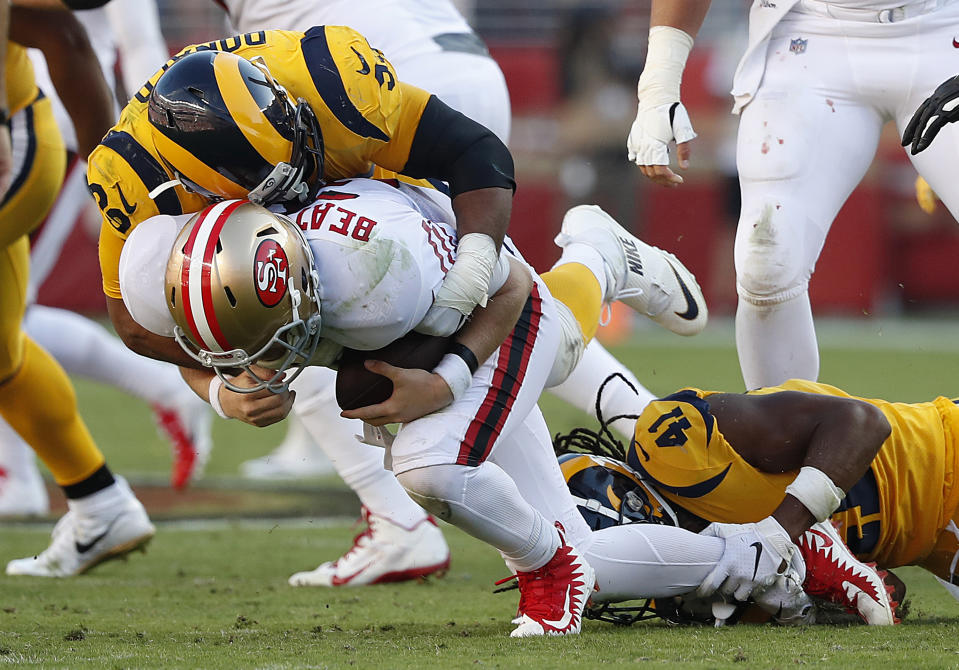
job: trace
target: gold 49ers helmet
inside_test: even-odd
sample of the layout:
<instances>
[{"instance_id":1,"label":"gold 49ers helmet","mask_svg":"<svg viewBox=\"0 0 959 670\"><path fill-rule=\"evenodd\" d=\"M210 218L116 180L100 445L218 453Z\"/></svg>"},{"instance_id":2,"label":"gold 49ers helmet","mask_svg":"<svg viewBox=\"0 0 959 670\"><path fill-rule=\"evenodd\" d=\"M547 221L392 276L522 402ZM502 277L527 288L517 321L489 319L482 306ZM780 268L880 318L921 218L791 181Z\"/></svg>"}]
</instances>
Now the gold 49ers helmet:
<instances>
[{"instance_id":1,"label":"gold 49ers helmet","mask_svg":"<svg viewBox=\"0 0 959 670\"><path fill-rule=\"evenodd\" d=\"M314 113L304 100L294 101L284 88L273 79L262 59L247 60L232 53L208 50L195 52L179 58L158 79L148 101L148 113L154 144L161 158L184 187L210 199L247 198L254 203L268 206L276 203L303 204L313 200L322 180L324 161L322 135Z\"/></svg>"},{"instance_id":2,"label":"gold 49ers helmet","mask_svg":"<svg viewBox=\"0 0 959 670\"><path fill-rule=\"evenodd\" d=\"M318 295L318 280L311 249L296 226L286 218L242 199L212 204L191 218L175 240L166 269L165 298L176 325L173 332L180 346L197 361L214 369L232 391L249 392L265 388L278 392L284 390L310 360L320 340L320 305ZM236 386L227 376L238 368L244 369L258 383L252 388ZM268 381L258 378L249 367L253 362L277 371Z\"/></svg>"}]
</instances>

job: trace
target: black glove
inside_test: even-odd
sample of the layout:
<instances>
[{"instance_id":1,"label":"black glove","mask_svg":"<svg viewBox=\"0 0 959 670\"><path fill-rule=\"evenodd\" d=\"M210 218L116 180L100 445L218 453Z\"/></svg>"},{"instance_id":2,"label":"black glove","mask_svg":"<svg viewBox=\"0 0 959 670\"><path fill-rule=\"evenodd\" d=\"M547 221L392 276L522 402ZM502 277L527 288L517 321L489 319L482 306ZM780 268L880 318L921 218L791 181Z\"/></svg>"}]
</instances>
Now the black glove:
<instances>
[{"instance_id":1,"label":"black glove","mask_svg":"<svg viewBox=\"0 0 959 670\"><path fill-rule=\"evenodd\" d=\"M959 120L959 75L949 79L939 85L931 96L921 103L910 120L903 134L901 144L905 147L911 145L910 154L915 155L927 148L944 125Z\"/></svg>"}]
</instances>

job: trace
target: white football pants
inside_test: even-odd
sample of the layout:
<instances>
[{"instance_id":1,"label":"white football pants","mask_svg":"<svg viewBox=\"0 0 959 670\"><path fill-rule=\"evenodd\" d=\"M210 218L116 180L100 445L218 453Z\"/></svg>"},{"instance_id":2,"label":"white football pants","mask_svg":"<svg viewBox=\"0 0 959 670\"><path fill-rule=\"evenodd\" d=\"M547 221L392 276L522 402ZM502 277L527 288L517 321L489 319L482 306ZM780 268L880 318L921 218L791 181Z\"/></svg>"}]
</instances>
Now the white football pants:
<instances>
[{"instance_id":1,"label":"white football pants","mask_svg":"<svg viewBox=\"0 0 959 670\"><path fill-rule=\"evenodd\" d=\"M841 20L827 16L829 2L802 0L774 29L768 51L765 73L755 97L742 112L738 136L737 159L742 192L742 210L736 237L735 256L739 302L736 319L737 348L746 388L775 385L789 378L817 379L819 356L807 286L833 219L872 162L884 122L894 119L900 134L918 105L943 81L959 72L959 50L953 44L959 33L959 2L895 23ZM959 212L959 189L954 162L959 152L959 126L951 124L944 127L929 149L910 159L955 217Z\"/></svg>"}]
</instances>

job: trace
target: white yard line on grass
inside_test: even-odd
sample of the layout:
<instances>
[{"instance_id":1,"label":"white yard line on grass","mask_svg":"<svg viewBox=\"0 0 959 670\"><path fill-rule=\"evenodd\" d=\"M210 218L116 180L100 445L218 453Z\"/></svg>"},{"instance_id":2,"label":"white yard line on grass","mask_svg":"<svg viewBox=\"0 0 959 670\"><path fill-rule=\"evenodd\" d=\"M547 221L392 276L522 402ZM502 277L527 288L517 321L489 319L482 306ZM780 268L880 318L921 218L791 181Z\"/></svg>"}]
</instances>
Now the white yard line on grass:
<instances>
[{"instance_id":1,"label":"white yard line on grass","mask_svg":"<svg viewBox=\"0 0 959 670\"><path fill-rule=\"evenodd\" d=\"M904 351L959 352L959 318L939 318L921 317L848 319L844 318L824 317L815 319L820 347L824 349L851 349L882 351ZM701 334L691 337L679 337L651 323L647 325L637 318L631 338L622 343L626 346L686 347L695 348L735 347L734 320L730 317L713 318Z\"/></svg>"}]
</instances>

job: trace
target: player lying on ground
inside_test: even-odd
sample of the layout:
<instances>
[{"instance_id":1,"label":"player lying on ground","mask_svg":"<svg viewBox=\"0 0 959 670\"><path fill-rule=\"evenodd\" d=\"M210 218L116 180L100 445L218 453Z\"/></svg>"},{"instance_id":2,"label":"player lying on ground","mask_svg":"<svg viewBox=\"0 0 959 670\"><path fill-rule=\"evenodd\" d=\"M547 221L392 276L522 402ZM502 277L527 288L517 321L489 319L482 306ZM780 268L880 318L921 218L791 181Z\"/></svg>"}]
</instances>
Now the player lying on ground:
<instances>
[{"instance_id":1,"label":"player lying on ground","mask_svg":"<svg viewBox=\"0 0 959 670\"><path fill-rule=\"evenodd\" d=\"M793 379L785 384L737 395L687 389L647 405L636 422L635 441L627 449L606 439L604 453L620 460L673 506L684 526L696 530L709 521L740 523L757 521L774 510L787 493L796 494L799 480L813 481L798 468L816 457L824 470L837 467L866 472L832 496L822 487L809 504L819 509L818 517L828 514L857 557L886 569L917 564L934 574L953 595L959 596L956 560L959 555L959 489L955 482L959 409L953 400L941 397L929 402L911 404L856 398L833 386ZM816 537L801 546L807 559L807 575L811 573L809 554L829 552L838 538ZM599 442L583 431L575 441L577 449L592 450ZM603 499L604 493L586 494L577 480L581 497ZM571 486L574 466L563 463ZM804 498L814 493L800 488L797 493Z\"/></svg>"},{"instance_id":2,"label":"player lying on ground","mask_svg":"<svg viewBox=\"0 0 959 670\"><path fill-rule=\"evenodd\" d=\"M642 311L648 273L682 273L689 287L696 284L677 260L633 238L597 207L576 207L567 214L559 238L564 255L551 272L536 277L508 241L497 265L494 295L457 336L433 373L368 361L367 368L390 378L395 390L386 402L343 413L375 425L404 423L386 455L392 469L413 498L438 515L497 548L518 575L521 595L516 636L578 632L580 612L591 591L593 565L600 588L595 599L682 594L707 581L706 591L719 586L744 598L753 593L785 619L801 619L809 604L796 581L803 562L778 521L732 528L711 537L666 527L626 526L591 532L570 496L551 450L548 430L535 403L544 386L563 379L596 329L603 302L620 298ZM160 336L174 332L186 349L217 372L186 371L197 392L225 412L260 426L279 419L288 411L293 392L285 387L303 364L336 364L343 348L370 350L392 343L416 328L453 257L456 231L448 200L436 191L394 181L352 180L327 185L315 204L291 215L296 223L241 202L224 202L205 210L178 233L188 217L159 217L141 225L128 240L121 265L121 284L131 315ZM167 260L161 250L173 247L163 286L159 278Z\"/></svg>"}]
</instances>

